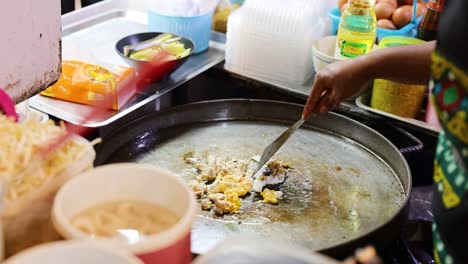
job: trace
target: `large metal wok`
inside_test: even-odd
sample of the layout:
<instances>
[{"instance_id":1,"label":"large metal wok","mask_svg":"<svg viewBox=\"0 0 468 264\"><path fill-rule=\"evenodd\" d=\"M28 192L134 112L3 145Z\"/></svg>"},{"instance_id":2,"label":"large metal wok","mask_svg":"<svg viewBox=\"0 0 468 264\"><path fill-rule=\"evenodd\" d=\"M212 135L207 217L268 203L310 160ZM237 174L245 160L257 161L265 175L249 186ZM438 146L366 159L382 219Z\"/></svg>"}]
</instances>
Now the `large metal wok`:
<instances>
[{"instance_id":1,"label":"large metal wok","mask_svg":"<svg viewBox=\"0 0 468 264\"><path fill-rule=\"evenodd\" d=\"M330 255L341 256L362 245L371 244L382 246L396 238L407 216L409 196L411 191L411 176L407 163L396 147L374 130L347 118L334 113L311 118L283 147L275 158L290 162L296 171L282 187L285 196L278 206L260 203L255 195L246 196L240 213L221 217L200 210L192 234L192 252L201 254L205 253L229 235L237 233L253 233L273 239L291 240ZM260 154L266 146L300 116L302 109L301 105L273 101L237 99L203 102L173 108L166 111L149 115L136 120L110 134L98 149L96 165L116 162L133 161L157 165L173 171L189 181L196 173L182 159L183 153L206 151L237 158L246 158Z\"/></svg>"}]
</instances>

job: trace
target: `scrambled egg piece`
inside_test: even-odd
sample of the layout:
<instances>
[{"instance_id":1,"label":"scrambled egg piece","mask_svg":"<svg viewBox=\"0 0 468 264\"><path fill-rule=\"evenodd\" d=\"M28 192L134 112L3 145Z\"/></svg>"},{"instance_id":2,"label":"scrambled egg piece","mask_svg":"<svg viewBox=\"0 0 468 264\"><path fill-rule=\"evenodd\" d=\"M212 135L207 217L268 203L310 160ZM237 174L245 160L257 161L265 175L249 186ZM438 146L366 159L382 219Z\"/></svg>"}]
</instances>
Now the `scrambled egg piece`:
<instances>
[{"instance_id":1,"label":"scrambled egg piece","mask_svg":"<svg viewBox=\"0 0 468 264\"><path fill-rule=\"evenodd\" d=\"M262 196L264 200L262 201L265 203L278 204L278 199L282 199L281 198L283 194L281 191L276 191L266 188L261 192L261 196Z\"/></svg>"},{"instance_id":2,"label":"scrambled egg piece","mask_svg":"<svg viewBox=\"0 0 468 264\"><path fill-rule=\"evenodd\" d=\"M212 208L213 204L211 200L207 198L201 200L201 204L202 210L210 210Z\"/></svg>"},{"instance_id":3,"label":"scrambled egg piece","mask_svg":"<svg viewBox=\"0 0 468 264\"><path fill-rule=\"evenodd\" d=\"M274 160L271 160L267 165L268 169L272 172L270 173L274 175L286 174L291 168L291 167L288 163Z\"/></svg>"},{"instance_id":4,"label":"scrambled egg piece","mask_svg":"<svg viewBox=\"0 0 468 264\"><path fill-rule=\"evenodd\" d=\"M209 193L224 193L228 190L235 192L238 196L242 197L249 193L252 187L253 180L251 178L243 177L235 177L232 175L228 175L226 176L221 176L212 184L208 190Z\"/></svg>"},{"instance_id":5,"label":"scrambled egg piece","mask_svg":"<svg viewBox=\"0 0 468 264\"><path fill-rule=\"evenodd\" d=\"M207 191L207 187L205 183L203 182L199 182L195 180L193 182L192 180L189 184L192 188L192 189L195 193L197 197L201 198Z\"/></svg>"},{"instance_id":6,"label":"scrambled egg piece","mask_svg":"<svg viewBox=\"0 0 468 264\"><path fill-rule=\"evenodd\" d=\"M232 190L227 190L224 194L218 193L208 195L208 198L213 201L215 204L214 211L219 214L230 213L235 212L239 210L241 206L241 202L238 195Z\"/></svg>"},{"instance_id":7,"label":"scrambled egg piece","mask_svg":"<svg viewBox=\"0 0 468 264\"><path fill-rule=\"evenodd\" d=\"M244 197L253 190L255 190L253 173L256 167L256 163L249 160L241 160L229 158L225 158L213 155L196 156L191 152L184 155L184 159L187 163L192 165L197 171L198 175L196 179L190 183L197 196L201 199L201 207L204 211L213 209L217 214L233 213L238 211L241 207L241 202L240 197ZM285 163L277 161L272 161L267 164L268 168L264 173L264 179L260 180L262 184L262 188L258 188L260 193L265 184L281 184L285 179L285 174L290 170L290 166ZM268 202L273 204L277 204L282 192L265 189L261 194L264 198L264 202Z\"/></svg>"}]
</instances>

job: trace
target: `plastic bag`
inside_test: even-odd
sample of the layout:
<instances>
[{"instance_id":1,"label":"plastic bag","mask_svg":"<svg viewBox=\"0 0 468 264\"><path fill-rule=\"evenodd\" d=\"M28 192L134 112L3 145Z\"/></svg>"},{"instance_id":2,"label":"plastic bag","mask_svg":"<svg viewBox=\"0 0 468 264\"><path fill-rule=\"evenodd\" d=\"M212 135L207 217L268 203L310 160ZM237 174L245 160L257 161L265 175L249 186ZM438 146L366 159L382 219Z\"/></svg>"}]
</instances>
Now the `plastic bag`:
<instances>
[{"instance_id":1,"label":"plastic bag","mask_svg":"<svg viewBox=\"0 0 468 264\"><path fill-rule=\"evenodd\" d=\"M54 84L41 93L42 95L68 101L91 105L118 110L133 96L136 91L136 87L134 83L128 83L132 80L135 73L132 68L118 66L112 71L99 66L77 61L62 61L62 73L60 79ZM127 85L133 86L127 89L123 93L121 88ZM104 105L104 99L109 96L112 97L112 101L106 100L106 105Z\"/></svg>"},{"instance_id":2,"label":"plastic bag","mask_svg":"<svg viewBox=\"0 0 468 264\"><path fill-rule=\"evenodd\" d=\"M82 159L69 164L67 168L58 175L54 177L36 190L21 197L16 200L8 202L4 202L2 216L4 236L5 253L6 257L10 256L22 250L35 245L61 239L51 223L51 209L55 195L59 188L68 180L86 170L92 167L96 155L93 147L87 140L78 136L73 136L72 140L85 147L85 152Z\"/></svg>"}]
</instances>

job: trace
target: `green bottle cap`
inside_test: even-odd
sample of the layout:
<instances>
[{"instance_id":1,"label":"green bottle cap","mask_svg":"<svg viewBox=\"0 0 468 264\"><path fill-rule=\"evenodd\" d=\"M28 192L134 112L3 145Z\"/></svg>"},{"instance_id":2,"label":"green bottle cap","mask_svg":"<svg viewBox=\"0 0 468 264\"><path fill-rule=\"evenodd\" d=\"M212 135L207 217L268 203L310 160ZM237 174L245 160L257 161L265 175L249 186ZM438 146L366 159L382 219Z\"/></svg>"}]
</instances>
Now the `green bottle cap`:
<instances>
[{"instance_id":1,"label":"green bottle cap","mask_svg":"<svg viewBox=\"0 0 468 264\"><path fill-rule=\"evenodd\" d=\"M418 44L424 43L425 41L416 38L400 36L390 36L383 38L380 42L377 49L400 46Z\"/></svg>"}]
</instances>

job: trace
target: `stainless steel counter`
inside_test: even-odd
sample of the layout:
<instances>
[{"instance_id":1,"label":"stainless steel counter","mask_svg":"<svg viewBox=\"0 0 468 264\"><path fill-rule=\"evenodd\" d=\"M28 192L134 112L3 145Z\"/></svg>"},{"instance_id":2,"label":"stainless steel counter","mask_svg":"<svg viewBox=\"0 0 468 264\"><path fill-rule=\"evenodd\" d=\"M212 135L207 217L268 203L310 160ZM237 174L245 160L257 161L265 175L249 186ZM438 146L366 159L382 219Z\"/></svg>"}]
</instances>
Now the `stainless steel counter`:
<instances>
[{"instance_id":1,"label":"stainless steel counter","mask_svg":"<svg viewBox=\"0 0 468 264\"><path fill-rule=\"evenodd\" d=\"M62 45L63 49L62 60L78 60L102 66L111 69L116 65L128 66L118 55L115 51L115 43L120 39L128 35L147 31L147 14L126 8L122 1L106 1L100 4L80 10L63 17ZM185 64L168 78L153 85L144 91L138 92L120 111L102 111L88 120L83 120L93 110L92 106L63 101L38 95L29 99L30 106L73 124L89 127L99 127L109 124L147 104L157 99L206 70L223 61L225 56L224 51L225 35L213 32L210 47L207 51L190 57Z\"/></svg>"}]
</instances>

